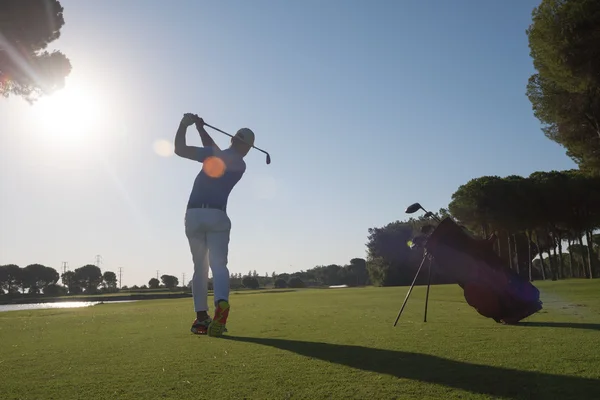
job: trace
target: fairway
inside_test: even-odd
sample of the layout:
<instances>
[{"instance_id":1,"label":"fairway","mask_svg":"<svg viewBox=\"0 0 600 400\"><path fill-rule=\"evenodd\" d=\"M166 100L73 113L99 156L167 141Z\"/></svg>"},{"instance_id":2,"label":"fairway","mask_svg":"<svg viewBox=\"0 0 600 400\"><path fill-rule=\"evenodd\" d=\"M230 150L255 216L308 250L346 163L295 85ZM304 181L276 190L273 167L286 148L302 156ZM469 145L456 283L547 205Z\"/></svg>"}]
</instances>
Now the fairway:
<instances>
[{"instance_id":1,"label":"fairway","mask_svg":"<svg viewBox=\"0 0 600 400\"><path fill-rule=\"evenodd\" d=\"M481 316L467 305L458 286L432 286L427 323L423 323L425 287L416 287L396 328L392 325L408 288L404 287L385 288L311 289L295 291L232 294L227 339L191 335L189 328L194 316L191 299L151 300L120 304L104 304L82 309L64 309L0 313L0 397L7 400L26 399L407 399L600 399L600 281L573 280L558 282L534 282L541 290L545 309L518 326L503 326Z\"/></svg>"}]
</instances>

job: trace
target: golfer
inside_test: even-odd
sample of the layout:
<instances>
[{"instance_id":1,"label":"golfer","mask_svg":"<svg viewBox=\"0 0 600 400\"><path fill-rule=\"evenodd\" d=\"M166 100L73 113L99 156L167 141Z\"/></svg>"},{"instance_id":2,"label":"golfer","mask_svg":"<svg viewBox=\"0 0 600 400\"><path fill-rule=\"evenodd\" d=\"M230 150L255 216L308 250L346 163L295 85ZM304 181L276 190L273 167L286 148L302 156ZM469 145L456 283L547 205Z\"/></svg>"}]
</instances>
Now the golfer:
<instances>
[{"instance_id":1,"label":"golfer","mask_svg":"<svg viewBox=\"0 0 600 400\"><path fill-rule=\"evenodd\" d=\"M221 336L226 330L226 323L230 309L229 300L229 271L227 266L231 224L227 211L228 197L233 188L242 177L246 169L244 158L254 143L254 134L250 129L242 128L233 137L229 148L221 150L204 129L204 120L194 114L187 113L183 116L175 137L174 151L178 156L202 163L202 168L196 178L189 198L185 215L185 232L188 239L194 266L192 285L193 301L196 313L196 317L190 330L196 334L207 334L211 336ZM195 124L203 143L203 147L187 146L185 137L187 129L191 124ZM213 280L215 314L212 320L208 313L208 267L212 270Z\"/></svg>"}]
</instances>

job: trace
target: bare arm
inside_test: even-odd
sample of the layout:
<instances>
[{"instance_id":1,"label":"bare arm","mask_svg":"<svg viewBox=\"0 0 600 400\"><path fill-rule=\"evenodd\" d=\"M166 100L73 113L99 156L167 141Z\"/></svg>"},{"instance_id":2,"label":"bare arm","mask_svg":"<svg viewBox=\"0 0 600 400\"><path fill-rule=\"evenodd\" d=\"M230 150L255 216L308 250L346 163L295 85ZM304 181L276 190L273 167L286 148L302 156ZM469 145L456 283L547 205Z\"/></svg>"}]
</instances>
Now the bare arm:
<instances>
[{"instance_id":1,"label":"bare arm","mask_svg":"<svg viewBox=\"0 0 600 400\"><path fill-rule=\"evenodd\" d=\"M204 147L213 147L217 149L217 150L221 150L220 149L204 128L204 122L202 118L198 117L197 118L195 124L197 131L198 131Z\"/></svg>"},{"instance_id":2,"label":"bare arm","mask_svg":"<svg viewBox=\"0 0 600 400\"><path fill-rule=\"evenodd\" d=\"M191 114L185 114L180 123L174 141L174 151L178 156L196 161L203 162L210 150L206 147L202 148L187 145L186 140L186 134L187 128L195 122L195 117Z\"/></svg>"}]
</instances>

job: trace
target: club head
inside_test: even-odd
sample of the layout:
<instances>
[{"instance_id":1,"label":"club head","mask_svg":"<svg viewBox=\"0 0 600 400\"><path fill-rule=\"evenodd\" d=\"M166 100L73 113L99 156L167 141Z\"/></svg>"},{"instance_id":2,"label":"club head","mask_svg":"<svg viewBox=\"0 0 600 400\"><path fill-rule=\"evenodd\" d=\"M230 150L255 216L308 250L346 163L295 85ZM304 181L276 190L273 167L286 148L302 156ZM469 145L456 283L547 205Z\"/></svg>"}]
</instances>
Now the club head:
<instances>
[{"instance_id":1,"label":"club head","mask_svg":"<svg viewBox=\"0 0 600 400\"><path fill-rule=\"evenodd\" d=\"M269 154L267 152L266 157L266 163L267 165L271 163L271 159Z\"/></svg>"},{"instance_id":2,"label":"club head","mask_svg":"<svg viewBox=\"0 0 600 400\"><path fill-rule=\"evenodd\" d=\"M416 212L421 209L422 209L422 207L419 203L415 203L406 208L405 212L408 214L411 214Z\"/></svg>"}]
</instances>

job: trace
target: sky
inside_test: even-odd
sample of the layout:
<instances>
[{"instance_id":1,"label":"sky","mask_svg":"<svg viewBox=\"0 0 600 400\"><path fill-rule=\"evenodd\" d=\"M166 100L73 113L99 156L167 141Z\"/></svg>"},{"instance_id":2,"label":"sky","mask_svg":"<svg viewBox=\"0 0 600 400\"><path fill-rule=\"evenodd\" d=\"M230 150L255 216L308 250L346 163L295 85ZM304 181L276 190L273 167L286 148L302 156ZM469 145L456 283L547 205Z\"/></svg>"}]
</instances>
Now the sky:
<instances>
[{"instance_id":1,"label":"sky","mask_svg":"<svg viewBox=\"0 0 600 400\"><path fill-rule=\"evenodd\" d=\"M577 168L560 146L546 138L526 96L526 83L533 70L526 33L537 0L483 1L469 0L323 1L165 1L141 0L117 1L61 0L66 23L59 39L49 46L68 55L73 67L64 90L31 106L18 97L0 100L0 264L45 264L62 272L63 261L71 270L98 260L103 271L122 272L122 285L144 285L159 272L191 280L193 266L183 224L187 199L201 164L172 155L172 142L181 117L189 111L230 134L245 126L256 132L256 146L269 152L273 162L267 166L264 153L252 150L246 158L247 172L230 194L228 210L232 225L228 267L232 273L292 272L329 264L348 264L351 258L365 257L369 228L408 218L403 209L416 200L431 211L447 206L454 191L470 179L485 175L528 175L533 172ZM206 128L221 148L228 145L229 137ZM189 145L202 145L193 125L187 135Z\"/></svg>"}]
</instances>

